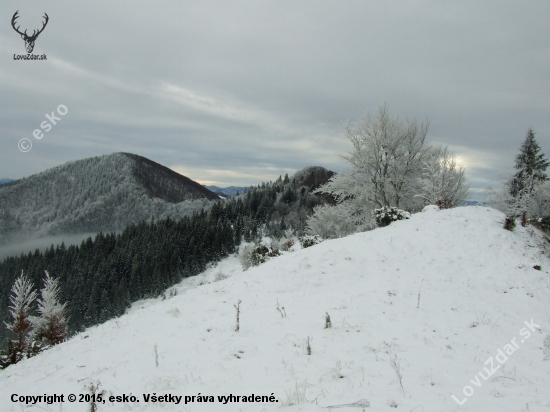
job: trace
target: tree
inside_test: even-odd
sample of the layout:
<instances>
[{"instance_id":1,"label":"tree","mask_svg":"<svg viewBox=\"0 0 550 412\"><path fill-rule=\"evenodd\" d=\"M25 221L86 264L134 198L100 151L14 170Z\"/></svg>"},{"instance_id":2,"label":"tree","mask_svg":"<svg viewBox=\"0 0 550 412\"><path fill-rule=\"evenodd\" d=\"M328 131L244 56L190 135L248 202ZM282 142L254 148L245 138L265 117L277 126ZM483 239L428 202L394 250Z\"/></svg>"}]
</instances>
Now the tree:
<instances>
[{"instance_id":1,"label":"tree","mask_svg":"<svg viewBox=\"0 0 550 412\"><path fill-rule=\"evenodd\" d=\"M517 172L508 184L510 194L515 198L522 195L522 192L531 192L534 184L538 181L544 181L548 179L545 171L550 164L543 154L539 153L541 149L535 138L535 134L532 128L529 128L525 139L520 148L520 153L516 156L515 163L515 168Z\"/></svg>"},{"instance_id":2,"label":"tree","mask_svg":"<svg viewBox=\"0 0 550 412\"><path fill-rule=\"evenodd\" d=\"M45 276L44 286L41 292L41 298L38 299L38 308L39 316L32 317L30 318L33 328L32 335L32 339L48 346L54 345L62 342L66 339L68 334L66 312L66 304L59 303L59 295L60 293L58 279L54 279L50 277L49 273L45 271Z\"/></svg>"},{"instance_id":3,"label":"tree","mask_svg":"<svg viewBox=\"0 0 550 412\"><path fill-rule=\"evenodd\" d=\"M32 324L29 314L30 309L37 296L36 291L32 290L33 286L26 276L21 271L21 275L16 280L11 290L10 305L9 307L10 313L13 318L13 322L9 323L5 323L6 327L12 332L18 336L16 341L9 341L9 345L8 354L9 362L13 364L18 362L24 358L27 346L26 335Z\"/></svg>"},{"instance_id":4,"label":"tree","mask_svg":"<svg viewBox=\"0 0 550 412\"><path fill-rule=\"evenodd\" d=\"M422 175L420 179L420 192L417 196L423 200L425 205L437 205L441 208L451 208L467 197L468 187L465 178L465 168L459 163L456 155L449 151L447 147L434 147L429 150L423 165Z\"/></svg>"},{"instance_id":5,"label":"tree","mask_svg":"<svg viewBox=\"0 0 550 412\"><path fill-rule=\"evenodd\" d=\"M375 120L369 117L358 123L356 127L348 125L345 132L346 136L353 145L353 149L348 155L342 156L351 163L351 169L349 173L337 174L327 183L318 189L316 193L329 193L339 202L354 199L369 209L386 206L392 206L410 209L418 207L420 202L414 197L418 188L418 180L428 151L425 140L429 125L428 121L419 123L415 120L408 120L403 122L397 118L391 118L386 105L379 107Z\"/></svg>"},{"instance_id":6,"label":"tree","mask_svg":"<svg viewBox=\"0 0 550 412\"><path fill-rule=\"evenodd\" d=\"M316 235L324 239L338 238L347 236L355 232L360 224L364 223L363 221L359 222L355 219L353 215L348 209L349 204L341 203L335 206L331 206L326 204L315 206L313 215L308 218L306 232L310 235Z\"/></svg>"},{"instance_id":7,"label":"tree","mask_svg":"<svg viewBox=\"0 0 550 412\"><path fill-rule=\"evenodd\" d=\"M337 209L319 208L315 212L320 215L308 221L309 233L322 232L330 237L341 237L350 231L350 223L355 222L356 229L363 230L371 227L371 210L383 207L399 207L411 211L420 210L424 202L418 195L421 187L420 181L425 162L432 158L428 147L425 143L429 123L412 120L402 121L396 117L391 117L386 106L379 107L375 119L369 116L354 126L346 125L345 136L353 144L353 150L342 157L350 163L351 167L348 172L337 174L314 192L330 194L337 202Z\"/></svg>"}]
</instances>

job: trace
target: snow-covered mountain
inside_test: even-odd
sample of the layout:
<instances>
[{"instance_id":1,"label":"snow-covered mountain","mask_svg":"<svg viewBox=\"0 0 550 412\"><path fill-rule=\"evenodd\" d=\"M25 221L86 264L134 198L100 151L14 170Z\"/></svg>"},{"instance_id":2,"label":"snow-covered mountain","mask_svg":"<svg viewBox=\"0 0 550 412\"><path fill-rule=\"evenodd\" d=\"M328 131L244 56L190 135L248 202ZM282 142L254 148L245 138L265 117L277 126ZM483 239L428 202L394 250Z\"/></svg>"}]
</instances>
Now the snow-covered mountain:
<instances>
[{"instance_id":1,"label":"snow-covered mountain","mask_svg":"<svg viewBox=\"0 0 550 412\"><path fill-rule=\"evenodd\" d=\"M36 238L48 235L69 234L120 230L129 224L144 219L169 217L180 217L202 207L208 201L220 198L196 182L144 157L127 153L117 153L110 155L100 156L67 163L32 176L0 185L0 243L28 238Z\"/></svg>"},{"instance_id":2,"label":"snow-covered mountain","mask_svg":"<svg viewBox=\"0 0 550 412\"><path fill-rule=\"evenodd\" d=\"M432 412L451 411L550 411L550 263L548 244L536 229L518 226L514 233L503 229L504 214L486 207L463 207L439 212L432 208L384 228L318 244L309 248L288 253L242 273L236 258L229 258L200 276L186 279L163 299L136 302L126 315L87 330L36 357L21 362L0 372L0 411L42 410L51 411L87 411L90 403L84 402L92 384L100 386L96 393L104 392L97 411L324 411L328 410ZM65 403L24 405L25 396L45 395L63 395ZM239 328L236 332L236 305L239 309ZM325 328L327 313L333 327ZM67 401L70 394L76 395L76 403ZM154 402L153 397L162 397L163 402Z\"/></svg>"},{"instance_id":3,"label":"snow-covered mountain","mask_svg":"<svg viewBox=\"0 0 550 412\"><path fill-rule=\"evenodd\" d=\"M292 176L291 180L293 184L297 187L308 186L313 190L326 183L335 173L320 166L309 166L298 171Z\"/></svg>"}]
</instances>

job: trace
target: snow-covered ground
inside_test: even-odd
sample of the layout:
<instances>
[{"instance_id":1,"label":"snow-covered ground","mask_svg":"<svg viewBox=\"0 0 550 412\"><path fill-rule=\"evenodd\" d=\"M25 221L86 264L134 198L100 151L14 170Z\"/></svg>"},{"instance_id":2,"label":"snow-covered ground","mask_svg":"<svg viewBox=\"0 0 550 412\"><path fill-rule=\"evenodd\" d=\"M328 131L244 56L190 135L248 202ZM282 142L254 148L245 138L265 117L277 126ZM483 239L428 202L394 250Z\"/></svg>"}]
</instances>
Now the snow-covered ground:
<instances>
[{"instance_id":1,"label":"snow-covered ground","mask_svg":"<svg viewBox=\"0 0 550 412\"><path fill-rule=\"evenodd\" d=\"M227 259L201 276L183 281L175 297L137 302L125 316L88 330L34 358L25 360L0 372L0 411L86 411L90 404L78 402L80 395L89 393L90 384L99 382L108 402L98 404L98 411L316 411L336 409L343 411L513 411L550 411L550 259L541 252L542 237L534 229L518 227L514 233L503 229L504 214L486 207L465 207L449 210L424 212L390 226L289 253L243 273L236 258ZM64 395L65 403L28 405L10 400L13 396ZM220 402L217 396L265 396L265 402ZM180 403L146 402L144 396L182 396ZM135 396L139 402L109 403L109 396ZM236 307L240 299L240 330L236 332ZM198 402L197 395L211 397L213 402ZM333 328L324 328L327 311ZM68 402L68 394L77 394L77 403ZM312 354L306 353L308 337Z\"/></svg>"}]
</instances>

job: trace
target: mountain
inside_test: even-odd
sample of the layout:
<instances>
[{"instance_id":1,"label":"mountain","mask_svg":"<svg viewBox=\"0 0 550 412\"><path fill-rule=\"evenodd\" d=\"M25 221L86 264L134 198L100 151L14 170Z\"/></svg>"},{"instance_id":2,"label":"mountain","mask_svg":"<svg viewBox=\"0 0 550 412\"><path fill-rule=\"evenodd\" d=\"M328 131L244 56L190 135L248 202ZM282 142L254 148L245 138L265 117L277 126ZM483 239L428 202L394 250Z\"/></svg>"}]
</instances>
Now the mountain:
<instances>
[{"instance_id":1,"label":"mountain","mask_svg":"<svg viewBox=\"0 0 550 412\"><path fill-rule=\"evenodd\" d=\"M290 179L296 189L305 186L312 191L328 181L335 173L320 166L308 166L296 172ZM243 187L233 186L223 188L216 186L210 185L205 187L213 192L223 196L233 196L238 192L242 194L249 190L250 186Z\"/></svg>"},{"instance_id":2,"label":"mountain","mask_svg":"<svg viewBox=\"0 0 550 412\"><path fill-rule=\"evenodd\" d=\"M70 162L29 177L9 182L0 186L0 244L15 241L52 235L121 230L129 224L142 220L157 219L168 216L181 217L205 206L209 200L218 200L218 196L198 183L142 156L126 153L116 153L108 155Z\"/></svg>"},{"instance_id":3,"label":"mountain","mask_svg":"<svg viewBox=\"0 0 550 412\"><path fill-rule=\"evenodd\" d=\"M92 384L101 386L96 393L105 392L97 410L120 411L162 410L231 411L394 411L527 411L550 411L547 389L550 385L550 321L548 315L550 284L548 246L535 228L518 226L514 232L503 230L504 214L487 207L464 207L439 211L432 209L386 227L334 240L274 258L266 263L243 272L234 256L198 276L184 280L162 299L150 299L135 303L127 314L86 330L41 354L0 371L0 410L8 412L21 410L22 401L14 402L12 396L55 394L88 394ZM57 410L59 405L49 405L37 398L36 409ZM89 403L77 403L62 410L89 410ZM147 401L145 396L166 396L163 403ZM328 313L332 327L325 328ZM234 331L239 313L239 331Z\"/></svg>"},{"instance_id":4,"label":"mountain","mask_svg":"<svg viewBox=\"0 0 550 412\"><path fill-rule=\"evenodd\" d=\"M211 191L219 195L224 196L232 196L237 194L237 192L241 194L245 192L250 188L248 187L231 186L223 188L217 186L211 185L207 185L206 188Z\"/></svg>"},{"instance_id":5,"label":"mountain","mask_svg":"<svg viewBox=\"0 0 550 412\"><path fill-rule=\"evenodd\" d=\"M13 179L0 179L0 185L13 181Z\"/></svg>"},{"instance_id":6,"label":"mountain","mask_svg":"<svg viewBox=\"0 0 550 412\"><path fill-rule=\"evenodd\" d=\"M296 172L292 177L291 180L296 187L300 187L307 186L313 191L319 187L327 182L335 173L324 168L320 166L310 166Z\"/></svg>"},{"instance_id":7,"label":"mountain","mask_svg":"<svg viewBox=\"0 0 550 412\"><path fill-rule=\"evenodd\" d=\"M461 206L486 206L493 207L495 202L475 201L468 200L464 200L458 205Z\"/></svg>"}]
</instances>

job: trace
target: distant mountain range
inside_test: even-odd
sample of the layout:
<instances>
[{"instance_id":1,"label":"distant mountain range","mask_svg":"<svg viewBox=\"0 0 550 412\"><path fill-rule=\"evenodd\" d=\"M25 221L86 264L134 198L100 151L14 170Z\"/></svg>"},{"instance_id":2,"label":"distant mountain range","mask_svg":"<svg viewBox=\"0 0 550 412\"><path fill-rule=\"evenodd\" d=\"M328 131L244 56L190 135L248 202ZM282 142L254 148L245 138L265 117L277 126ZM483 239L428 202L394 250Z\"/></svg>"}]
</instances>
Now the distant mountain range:
<instances>
[{"instance_id":1,"label":"distant mountain range","mask_svg":"<svg viewBox=\"0 0 550 412\"><path fill-rule=\"evenodd\" d=\"M489 206L494 204L494 202L475 201L472 201L464 200L458 205L461 206Z\"/></svg>"},{"instance_id":2,"label":"distant mountain range","mask_svg":"<svg viewBox=\"0 0 550 412\"><path fill-rule=\"evenodd\" d=\"M115 231L121 230L129 224L141 221L166 217L180 218L202 208L212 200L218 200L219 196L198 183L142 156L126 153L114 154L89 158L68 163L29 177L4 183L0 187L0 244L52 235Z\"/></svg>"},{"instance_id":3,"label":"distant mountain range","mask_svg":"<svg viewBox=\"0 0 550 412\"><path fill-rule=\"evenodd\" d=\"M313 190L328 181L335 173L320 166L310 166L298 171L289 179L295 188L306 186ZM249 190L251 186L232 186L223 188L212 185L205 185L206 188L222 196L232 196L238 194L236 193L242 194Z\"/></svg>"},{"instance_id":4,"label":"distant mountain range","mask_svg":"<svg viewBox=\"0 0 550 412\"><path fill-rule=\"evenodd\" d=\"M217 186L211 185L205 185L206 188L215 193L222 196L233 196L237 194L237 193L242 194L250 188L248 187L231 186L223 188Z\"/></svg>"},{"instance_id":5,"label":"distant mountain range","mask_svg":"<svg viewBox=\"0 0 550 412\"><path fill-rule=\"evenodd\" d=\"M9 179L5 178L6 179L0 179L0 185L6 183L11 182L9 181L13 181L13 179Z\"/></svg>"}]
</instances>

